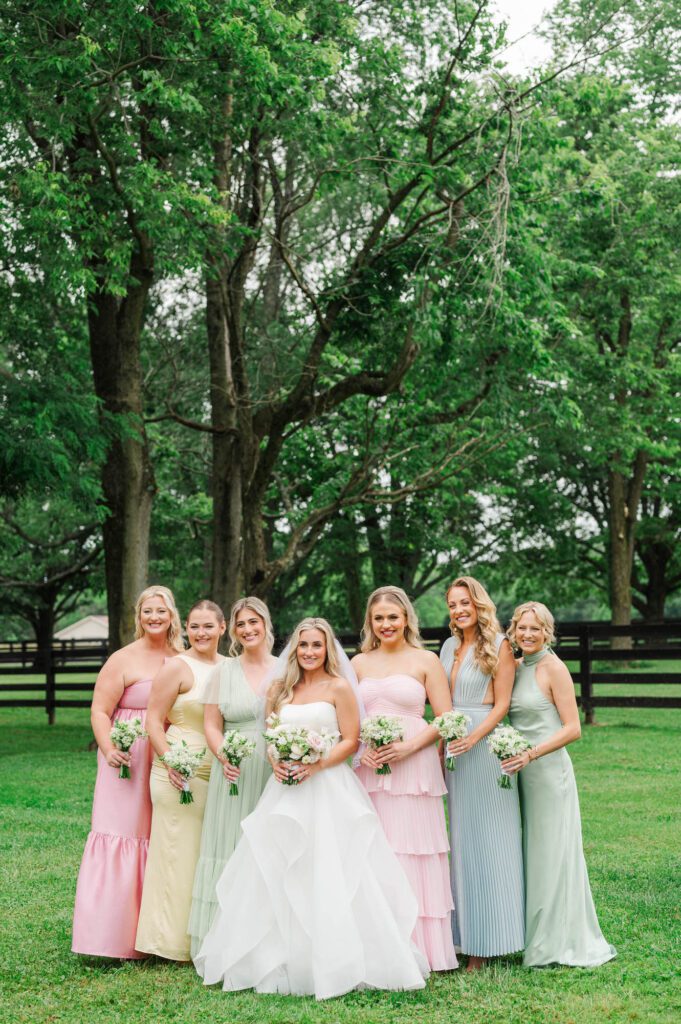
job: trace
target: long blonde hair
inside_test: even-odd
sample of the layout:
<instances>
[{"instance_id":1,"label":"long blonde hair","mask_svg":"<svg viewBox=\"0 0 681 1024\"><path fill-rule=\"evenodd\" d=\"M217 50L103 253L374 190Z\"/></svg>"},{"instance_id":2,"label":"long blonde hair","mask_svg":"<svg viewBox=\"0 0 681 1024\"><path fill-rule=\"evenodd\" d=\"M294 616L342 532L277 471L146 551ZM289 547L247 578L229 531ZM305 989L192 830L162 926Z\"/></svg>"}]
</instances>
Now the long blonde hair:
<instances>
[{"instance_id":1,"label":"long blonde hair","mask_svg":"<svg viewBox=\"0 0 681 1024\"><path fill-rule=\"evenodd\" d=\"M141 622L141 610L144 603L151 598L158 597L162 598L170 614L170 624L167 635L167 643L170 648L179 652L183 652L185 648L182 636L182 628L173 593L169 588L161 585L154 585L143 590L138 597L135 606L135 640L142 638L145 634Z\"/></svg>"},{"instance_id":2,"label":"long blonde hair","mask_svg":"<svg viewBox=\"0 0 681 1024\"><path fill-rule=\"evenodd\" d=\"M534 614L543 630L545 635L544 644L549 645L554 643L556 638L554 617L548 608L543 603L529 601L516 607L506 634L512 646L516 647L516 631L519 620L525 613L530 612Z\"/></svg>"},{"instance_id":3,"label":"long blonde hair","mask_svg":"<svg viewBox=\"0 0 681 1024\"><path fill-rule=\"evenodd\" d=\"M315 617L307 617L298 624L293 631L289 640L289 650L284 677L273 681L269 694L272 713L278 713L282 706L291 702L294 688L301 681L303 673L297 657L297 650L302 632L306 630L317 629L323 633L326 641L326 655L324 665L324 669L330 676L337 677L341 676L336 650L335 635L331 626L325 618Z\"/></svg>"},{"instance_id":4,"label":"long blonde hair","mask_svg":"<svg viewBox=\"0 0 681 1024\"><path fill-rule=\"evenodd\" d=\"M236 621L240 612L246 609L252 610L262 620L265 627L266 643L270 653L274 643L274 632L268 607L260 598L252 596L248 596L240 599L232 606L230 616L228 630L231 642L229 648L230 656L235 657L239 655L243 649L236 633Z\"/></svg>"},{"instance_id":5,"label":"long blonde hair","mask_svg":"<svg viewBox=\"0 0 681 1024\"><path fill-rule=\"evenodd\" d=\"M404 590L396 586L388 585L375 589L368 598L364 622L361 633L361 652L365 653L380 647L380 641L374 632L371 621L371 608L382 599L396 605L405 613L406 619L404 634L405 641L410 645L417 648L422 648L423 644L419 631L419 626L417 614L409 598Z\"/></svg>"},{"instance_id":6,"label":"long blonde hair","mask_svg":"<svg viewBox=\"0 0 681 1024\"><path fill-rule=\"evenodd\" d=\"M474 578L469 576L462 576L457 578L447 587L446 598L454 587L462 587L468 590L477 613L477 626L478 634L474 650L474 659L479 667L485 674L493 676L498 666L499 658L497 647L497 638L502 629L496 615L496 607L482 584ZM463 632L456 624L450 621L450 629L452 634L458 638L460 643L463 641Z\"/></svg>"}]
</instances>

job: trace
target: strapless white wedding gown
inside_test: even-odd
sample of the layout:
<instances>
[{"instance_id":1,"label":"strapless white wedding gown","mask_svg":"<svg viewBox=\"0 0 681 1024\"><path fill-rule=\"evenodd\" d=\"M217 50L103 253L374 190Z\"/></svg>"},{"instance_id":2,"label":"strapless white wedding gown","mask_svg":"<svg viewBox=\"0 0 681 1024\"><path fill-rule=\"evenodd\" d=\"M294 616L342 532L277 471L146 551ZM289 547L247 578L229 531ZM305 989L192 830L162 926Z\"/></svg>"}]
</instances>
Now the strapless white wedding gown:
<instances>
[{"instance_id":1,"label":"strapless white wedding gown","mask_svg":"<svg viewBox=\"0 0 681 1024\"><path fill-rule=\"evenodd\" d=\"M257 992L310 995L322 1000L364 987L398 990L423 988L428 972L426 961L410 941L418 913L417 901L404 872L387 841L368 794L347 763L320 772L298 786L285 786L271 777L255 810L242 821L243 835L216 886L219 910L194 962L206 985L220 982L226 991L254 988ZM324 701L301 705L285 705L279 713L282 721L317 729L338 729L334 705Z\"/></svg>"}]
</instances>

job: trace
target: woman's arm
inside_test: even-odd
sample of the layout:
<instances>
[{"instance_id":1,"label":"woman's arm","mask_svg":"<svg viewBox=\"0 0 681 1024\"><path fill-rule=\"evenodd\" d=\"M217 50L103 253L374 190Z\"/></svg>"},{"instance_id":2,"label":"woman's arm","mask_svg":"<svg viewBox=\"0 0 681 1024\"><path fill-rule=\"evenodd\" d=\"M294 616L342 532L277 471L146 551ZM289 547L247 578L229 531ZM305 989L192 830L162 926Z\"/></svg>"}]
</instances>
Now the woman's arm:
<instances>
[{"instance_id":1,"label":"woman's arm","mask_svg":"<svg viewBox=\"0 0 681 1024\"><path fill-rule=\"evenodd\" d=\"M572 677L566 665L554 655L549 655L550 660L544 659L552 699L557 709L563 727L550 737L528 751L502 762L504 769L513 774L523 768L533 760L558 750L581 737L581 726Z\"/></svg>"},{"instance_id":2,"label":"woman's arm","mask_svg":"<svg viewBox=\"0 0 681 1024\"><path fill-rule=\"evenodd\" d=\"M91 723L96 742L106 761L112 767L119 767L124 764L129 766L131 759L130 753L118 750L112 743L110 738L111 724L111 717L125 690L122 651L117 651L108 659L98 674L95 685L91 709Z\"/></svg>"},{"instance_id":3,"label":"woman's arm","mask_svg":"<svg viewBox=\"0 0 681 1024\"><path fill-rule=\"evenodd\" d=\"M222 745L224 734L224 720L218 704L206 704L204 708L204 730L208 747L222 765L224 777L231 782L236 781L240 776L240 766L231 765L224 756L218 752Z\"/></svg>"},{"instance_id":4,"label":"woman's arm","mask_svg":"<svg viewBox=\"0 0 681 1024\"><path fill-rule=\"evenodd\" d=\"M182 659L174 659L165 664L154 678L149 699L146 720L146 728L153 748L160 759L171 748L166 737L164 726L169 712L182 690L182 684L185 673L190 671ZM172 769L168 769L169 780L174 787L180 790L184 789L184 778Z\"/></svg>"},{"instance_id":5,"label":"woman's arm","mask_svg":"<svg viewBox=\"0 0 681 1024\"><path fill-rule=\"evenodd\" d=\"M494 702L491 710L481 723L467 736L462 739L454 740L448 744L448 753L458 756L468 751L479 741L489 735L508 713L515 676L515 663L509 642L504 639L499 652L499 662L493 680L493 688Z\"/></svg>"}]
</instances>

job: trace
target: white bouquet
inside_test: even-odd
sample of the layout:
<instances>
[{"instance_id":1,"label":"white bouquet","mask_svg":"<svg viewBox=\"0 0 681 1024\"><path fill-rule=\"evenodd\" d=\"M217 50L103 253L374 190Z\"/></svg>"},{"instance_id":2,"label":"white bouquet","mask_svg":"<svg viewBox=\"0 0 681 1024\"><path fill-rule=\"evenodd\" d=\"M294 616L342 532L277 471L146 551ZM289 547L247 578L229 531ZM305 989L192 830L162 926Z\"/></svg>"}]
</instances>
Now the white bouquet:
<instances>
[{"instance_id":1,"label":"white bouquet","mask_svg":"<svg viewBox=\"0 0 681 1024\"><path fill-rule=\"evenodd\" d=\"M400 718L380 715L365 718L361 726L360 739L374 750L404 738L404 728ZM388 762L376 769L376 775L384 775L391 774L391 768Z\"/></svg>"},{"instance_id":2,"label":"white bouquet","mask_svg":"<svg viewBox=\"0 0 681 1024\"><path fill-rule=\"evenodd\" d=\"M189 784L189 780L194 777L203 760L206 753L205 747L201 750L191 750L183 739L173 743L161 758L167 767L179 773L185 781L183 789L180 793L180 804L188 804L193 802L193 797Z\"/></svg>"},{"instance_id":3,"label":"white bouquet","mask_svg":"<svg viewBox=\"0 0 681 1024\"><path fill-rule=\"evenodd\" d=\"M256 742L236 730L229 730L224 733L223 742L217 753L224 757L230 765L239 767L241 762L252 755L256 748ZM238 795L238 784L234 781L230 781L229 795L234 796Z\"/></svg>"},{"instance_id":4,"label":"white bouquet","mask_svg":"<svg viewBox=\"0 0 681 1024\"><path fill-rule=\"evenodd\" d=\"M338 731L333 732L325 729L315 730L300 726L287 725L281 722L278 715L274 714L267 719L267 729L264 734L267 744L267 752L274 761L295 761L304 764L314 764L326 755L340 735ZM288 785L298 785L298 780L291 776L283 782Z\"/></svg>"},{"instance_id":5,"label":"white bouquet","mask_svg":"<svg viewBox=\"0 0 681 1024\"><path fill-rule=\"evenodd\" d=\"M444 713L433 720L433 724L446 744L455 739L462 739L468 735L468 727L472 722L472 718L460 711L453 710ZM445 764L448 770L452 771L456 770L456 756L446 752Z\"/></svg>"},{"instance_id":6,"label":"white bouquet","mask_svg":"<svg viewBox=\"0 0 681 1024\"><path fill-rule=\"evenodd\" d=\"M115 722L110 732L110 739L114 746L121 751L128 752L131 748L137 739L146 737L147 735L143 728L141 719L138 717L131 720L126 720L120 719ZM119 771L119 778L124 779L128 779L131 777L128 765L122 764Z\"/></svg>"},{"instance_id":7,"label":"white bouquet","mask_svg":"<svg viewBox=\"0 0 681 1024\"><path fill-rule=\"evenodd\" d=\"M497 726L488 738L488 746L492 753L502 761L510 757L515 756L532 747L531 743L515 729L510 726ZM506 789L511 789L511 779L502 769L502 774L497 780L500 787Z\"/></svg>"}]
</instances>

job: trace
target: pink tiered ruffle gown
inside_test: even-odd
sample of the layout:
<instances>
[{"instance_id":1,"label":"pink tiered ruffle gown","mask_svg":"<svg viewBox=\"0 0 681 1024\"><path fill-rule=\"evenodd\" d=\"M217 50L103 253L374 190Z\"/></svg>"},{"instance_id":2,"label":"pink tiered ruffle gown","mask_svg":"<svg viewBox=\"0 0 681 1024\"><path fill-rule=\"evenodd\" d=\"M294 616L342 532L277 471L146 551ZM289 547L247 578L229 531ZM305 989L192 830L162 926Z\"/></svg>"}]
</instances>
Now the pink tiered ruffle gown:
<instances>
[{"instance_id":1,"label":"pink tiered ruffle gown","mask_svg":"<svg viewBox=\"0 0 681 1024\"><path fill-rule=\"evenodd\" d=\"M448 858L449 847L443 800L446 790L436 745L432 744L392 766L391 774L379 775L371 768L362 765L356 770L370 796L388 839L400 862L418 899L419 913L413 938L421 952L426 956L431 969L437 971L455 969L458 965L453 943L451 925L452 900ZM426 697L425 687L414 677L404 674L394 674L383 678L366 677L360 681L360 691L368 716L384 715L397 716L403 721L407 741L428 726L423 717Z\"/></svg>"},{"instance_id":2,"label":"pink tiered ruffle gown","mask_svg":"<svg viewBox=\"0 0 681 1024\"><path fill-rule=\"evenodd\" d=\"M152 752L147 739L137 739L131 750L130 779L119 779L119 769L110 767L99 750L97 775L94 794L91 830L87 839L78 878L74 914L72 951L79 954L117 958L139 958L145 955L134 949L151 824L151 803L149 785ZM144 725L151 686L151 679L142 679L127 686L112 717L112 722L140 717Z\"/></svg>"}]
</instances>

